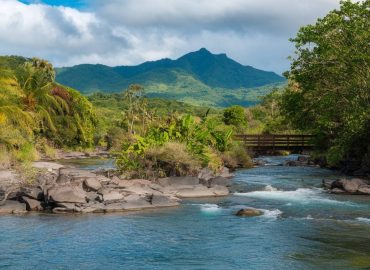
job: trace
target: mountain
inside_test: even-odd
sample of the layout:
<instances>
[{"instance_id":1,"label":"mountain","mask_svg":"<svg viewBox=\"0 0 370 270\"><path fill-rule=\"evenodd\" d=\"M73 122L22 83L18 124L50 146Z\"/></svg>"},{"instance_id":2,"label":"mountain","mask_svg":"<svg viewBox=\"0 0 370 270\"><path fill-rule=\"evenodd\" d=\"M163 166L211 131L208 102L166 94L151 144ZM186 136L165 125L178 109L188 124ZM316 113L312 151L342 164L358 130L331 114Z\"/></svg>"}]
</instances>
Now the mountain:
<instances>
[{"instance_id":1,"label":"mountain","mask_svg":"<svg viewBox=\"0 0 370 270\"><path fill-rule=\"evenodd\" d=\"M227 106L232 104L249 105L256 103L256 94L268 92L272 86L284 83L285 79L277 74L242 65L223 54L214 54L203 48L198 51L189 53L175 60L167 59L146 62L136 66L123 66L111 67L99 64L95 65L85 64L69 67L57 68L57 81L77 89L86 94L99 91L104 92L119 92L134 83L143 85L149 96L173 99L208 106Z\"/></svg>"}]
</instances>

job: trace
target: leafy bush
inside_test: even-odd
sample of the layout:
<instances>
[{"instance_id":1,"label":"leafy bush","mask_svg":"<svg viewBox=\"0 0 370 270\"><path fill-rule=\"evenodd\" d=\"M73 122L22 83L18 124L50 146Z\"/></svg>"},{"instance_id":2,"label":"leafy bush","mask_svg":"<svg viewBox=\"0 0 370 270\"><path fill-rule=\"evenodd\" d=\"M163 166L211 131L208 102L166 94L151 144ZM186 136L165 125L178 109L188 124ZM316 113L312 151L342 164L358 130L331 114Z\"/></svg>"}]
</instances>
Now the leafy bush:
<instances>
[{"instance_id":1,"label":"leafy bush","mask_svg":"<svg viewBox=\"0 0 370 270\"><path fill-rule=\"evenodd\" d=\"M226 166L232 169L241 168L239 167L246 168L251 168L253 165L252 159L251 159L242 143L237 142L233 142L230 146L229 150L223 153L222 155L222 159L225 165Z\"/></svg>"},{"instance_id":2,"label":"leafy bush","mask_svg":"<svg viewBox=\"0 0 370 270\"><path fill-rule=\"evenodd\" d=\"M232 132L230 129L224 130L217 130L215 126L189 115L178 118L171 118L163 123L158 123L150 128L144 136L135 135L133 140L127 140L123 143L122 150L118 153L117 160L117 164L121 171L148 170L154 170L165 175L172 174L181 175L186 172L189 174L195 174L196 168L204 167L208 167L215 171L219 170L224 165L219 153L226 150L231 139ZM176 157L175 149L179 150L179 157ZM169 158L173 153L173 163ZM171 172L170 165L174 166ZM168 151L167 156L163 151ZM194 161L192 164L190 160Z\"/></svg>"},{"instance_id":3,"label":"leafy bush","mask_svg":"<svg viewBox=\"0 0 370 270\"><path fill-rule=\"evenodd\" d=\"M147 165L151 171L155 171L157 176L175 176L196 175L201 167L201 162L197 158L193 156L188 152L185 144L177 142L167 142L161 146L155 146L150 148L145 152L145 156L147 161Z\"/></svg>"},{"instance_id":4,"label":"leafy bush","mask_svg":"<svg viewBox=\"0 0 370 270\"><path fill-rule=\"evenodd\" d=\"M233 125L237 127L242 127L246 125L246 117L245 115L244 108L240 106L236 105L237 106L232 106L228 108L225 109L223 113L223 120L225 124L229 125Z\"/></svg>"},{"instance_id":5,"label":"leafy bush","mask_svg":"<svg viewBox=\"0 0 370 270\"><path fill-rule=\"evenodd\" d=\"M24 163L30 162L35 160L39 159L39 154L35 147L32 143L25 143L25 144L21 146L18 150L14 152L14 155L17 161Z\"/></svg>"}]
</instances>

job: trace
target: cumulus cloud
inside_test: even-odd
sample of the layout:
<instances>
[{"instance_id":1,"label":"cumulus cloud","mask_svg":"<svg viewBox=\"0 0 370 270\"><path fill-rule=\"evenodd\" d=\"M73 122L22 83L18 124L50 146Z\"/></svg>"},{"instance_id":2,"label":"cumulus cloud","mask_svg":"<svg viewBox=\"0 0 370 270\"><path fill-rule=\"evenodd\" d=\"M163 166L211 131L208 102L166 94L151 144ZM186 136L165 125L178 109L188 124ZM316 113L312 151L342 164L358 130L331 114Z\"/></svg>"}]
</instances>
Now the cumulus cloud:
<instances>
[{"instance_id":1,"label":"cumulus cloud","mask_svg":"<svg viewBox=\"0 0 370 270\"><path fill-rule=\"evenodd\" d=\"M281 72L288 68L287 56L292 53L292 47L287 38L293 37L299 26L314 22L316 18L324 15L330 10L338 6L337 0L312 0L308 1L286 0L130 0L92 0L82 11L75 8L36 3L27 5L15 0L0 0L0 54L17 54L27 56L38 56L51 60L57 67L82 63L99 63L111 65L120 65L137 64L143 61L167 57L176 58L185 53L204 47L216 53L224 52L239 62L259 68Z\"/></svg>"}]
</instances>

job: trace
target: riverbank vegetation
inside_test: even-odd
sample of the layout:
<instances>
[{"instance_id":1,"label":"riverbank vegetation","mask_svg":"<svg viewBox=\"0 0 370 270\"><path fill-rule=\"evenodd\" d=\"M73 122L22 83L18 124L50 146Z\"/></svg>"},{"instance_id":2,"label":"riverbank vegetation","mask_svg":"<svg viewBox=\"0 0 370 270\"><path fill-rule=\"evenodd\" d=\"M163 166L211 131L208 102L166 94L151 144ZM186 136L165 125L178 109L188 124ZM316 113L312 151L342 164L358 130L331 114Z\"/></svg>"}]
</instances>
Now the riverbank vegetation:
<instances>
[{"instance_id":1,"label":"riverbank vegetation","mask_svg":"<svg viewBox=\"0 0 370 270\"><path fill-rule=\"evenodd\" d=\"M0 57L0 167L28 162L42 157L55 157L55 149L76 150L86 150L104 146L116 155L118 168L129 177L156 177L174 175L193 175L206 166L215 172L225 166L232 168L252 166L250 158L242 146L232 140L234 134L247 133L255 134L268 133L281 134L310 133L316 135L317 156L323 157L331 167L343 168L350 173L356 171L365 173L370 170L370 76L369 19L370 1L355 3L342 0L340 9L331 12L315 24L302 27L293 41L296 46L296 54L291 60L291 70L285 74L289 81L285 88L276 88L260 99L260 104L246 108L236 105L226 108L203 107L182 102L157 98L148 98L144 88L139 85L132 85L116 94L95 93L85 97L75 90L55 82L55 72L51 64L44 60L19 57Z\"/></svg>"},{"instance_id":2,"label":"riverbank vegetation","mask_svg":"<svg viewBox=\"0 0 370 270\"><path fill-rule=\"evenodd\" d=\"M93 146L93 136L96 120L91 103L76 90L61 85L55 82L55 73L51 64L46 61L37 58L29 59L14 56L0 58L0 152L2 167L17 162L31 161L38 158L39 153L52 156L54 148L62 147L73 148L88 148Z\"/></svg>"},{"instance_id":3,"label":"riverbank vegetation","mask_svg":"<svg viewBox=\"0 0 370 270\"><path fill-rule=\"evenodd\" d=\"M313 25L303 26L292 40L296 47L296 54L292 59L290 72L286 74L289 79L289 86L282 95L281 100L282 113L294 128L318 135L317 148L321 150L317 154L325 157L330 166L341 168L348 173L352 173L357 170L360 175L370 171L370 30L370 0L360 2L342 1L340 9L332 11Z\"/></svg>"},{"instance_id":4,"label":"riverbank vegetation","mask_svg":"<svg viewBox=\"0 0 370 270\"><path fill-rule=\"evenodd\" d=\"M221 170L224 165L234 168L241 166L251 166L251 160L247 154L239 150L232 138L233 132L242 132L248 128L244 108L235 106L225 109L207 108L190 105L180 102L146 98L144 90L140 85L132 85L120 94L104 94L98 93L85 97L75 90L56 83L54 69L47 61L35 58L31 59L13 57L1 57L0 94L0 123L1 167L8 167L15 164L26 164L42 157L55 158L56 149L73 150L88 150L98 146L106 148L116 155L118 168L129 176L154 177L173 175L194 175L202 168L207 167L214 171Z\"/></svg>"}]
</instances>

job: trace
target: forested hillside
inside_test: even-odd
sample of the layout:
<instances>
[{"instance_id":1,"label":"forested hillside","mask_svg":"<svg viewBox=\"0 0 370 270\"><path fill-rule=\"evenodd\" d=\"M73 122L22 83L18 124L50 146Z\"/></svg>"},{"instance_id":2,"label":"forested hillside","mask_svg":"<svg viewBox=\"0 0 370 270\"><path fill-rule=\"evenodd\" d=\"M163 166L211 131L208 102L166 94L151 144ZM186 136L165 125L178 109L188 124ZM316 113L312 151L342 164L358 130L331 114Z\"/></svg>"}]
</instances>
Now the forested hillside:
<instances>
[{"instance_id":1,"label":"forested hillside","mask_svg":"<svg viewBox=\"0 0 370 270\"><path fill-rule=\"evenodd\" d=\"M257 103L259 97L269 93L272 88L285 82L284 78L272 72L262 71L249 66L244 66L229 58L224 54L215 55L205 49L187 54L176 60L164 59L158 61L146 62L137 66L124 66L110 67L102 65L90 65L86 64L56 69L57 73L57 81L75 88L84 93L99 92L120 92L131 84L139 84L144 86L149 97L158 97L177 100L199 105L226 107L235 104L249 106Z\"/></svg>"}]
</instances>

